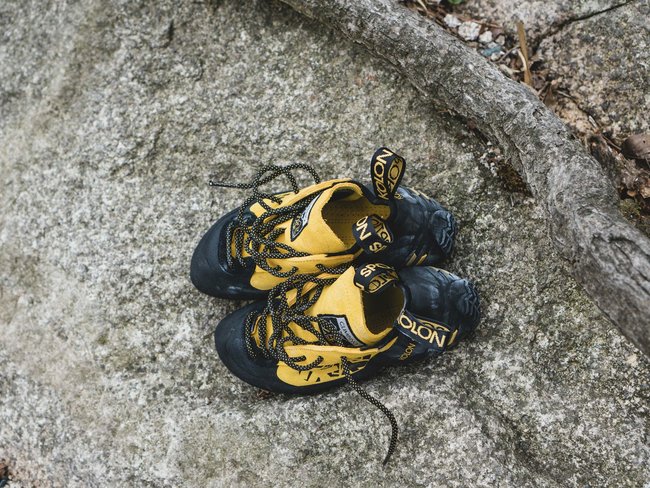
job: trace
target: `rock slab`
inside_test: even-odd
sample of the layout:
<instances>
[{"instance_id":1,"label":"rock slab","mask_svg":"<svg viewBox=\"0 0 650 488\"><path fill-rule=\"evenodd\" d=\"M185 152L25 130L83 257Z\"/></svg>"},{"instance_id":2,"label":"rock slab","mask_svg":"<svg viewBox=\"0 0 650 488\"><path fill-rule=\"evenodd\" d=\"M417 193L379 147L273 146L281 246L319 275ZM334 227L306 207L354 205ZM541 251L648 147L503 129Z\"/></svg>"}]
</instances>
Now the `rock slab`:
<instances>
[{"instance_id":1,"label":"rock slab","mask_svg":"<svg viewBox=\"0 0 650 488\"><path fill-rule=\"evenodd\" d=\"M272 2L104 2L90 0L78 5L9 1L0 6L0 331L0 458L10 459L15 486L395 486L568 486L601 485L641 486L650 480L648 433L649 362L620 335L575 284L547 238L541 212L530 199L506 192L480 157L486 149L463 125L427 104L402 79L333 33ZM263 397L228 374L215 355L211 335L216 321L242 304L198 295L187 279L192 248L213 220L242 199L241 193L209 189L209 176L244 182L261 162L312 162L325 178L346 175L367 180L368 158L379 145L392 147L408 159L406 184L438 198L456 214L461 226L457 252L447 268L476 282L483 296L484 319L477 336L432 363L390 370L366 386L396 412L402 430L397 454L386 469L380 465L389 432L384 420L347 388L314 397Z\"/></svg>"}]
</instances>

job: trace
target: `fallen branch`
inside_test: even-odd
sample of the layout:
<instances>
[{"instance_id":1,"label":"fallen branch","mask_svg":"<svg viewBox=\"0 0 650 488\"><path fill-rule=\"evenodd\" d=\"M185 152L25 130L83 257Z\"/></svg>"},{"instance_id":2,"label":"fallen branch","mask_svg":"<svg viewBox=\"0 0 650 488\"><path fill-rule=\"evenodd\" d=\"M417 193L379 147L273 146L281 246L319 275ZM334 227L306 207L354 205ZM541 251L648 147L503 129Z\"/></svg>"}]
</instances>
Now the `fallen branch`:
<instances>
[{"instance_id":1,"label":"fallen branch","mask_svg":"<svg viewBox=\"0 0 650 488\"><path fill-rule=\"evenodd\" d=\"M478 129L501 147L507 157L522 176L546 212L551 239L564 257L572 264L575 276L592 298L630 340L650 356L650 240L624 220L618 209L618 196L599 165L574 138L568 128L525 87L506 78L498 69L436 25L391 0L282 0L298 11L340 31L352 40L365 46L375 55L393 66L430 100L476 123Z\"/></svg>"}]
</instances>

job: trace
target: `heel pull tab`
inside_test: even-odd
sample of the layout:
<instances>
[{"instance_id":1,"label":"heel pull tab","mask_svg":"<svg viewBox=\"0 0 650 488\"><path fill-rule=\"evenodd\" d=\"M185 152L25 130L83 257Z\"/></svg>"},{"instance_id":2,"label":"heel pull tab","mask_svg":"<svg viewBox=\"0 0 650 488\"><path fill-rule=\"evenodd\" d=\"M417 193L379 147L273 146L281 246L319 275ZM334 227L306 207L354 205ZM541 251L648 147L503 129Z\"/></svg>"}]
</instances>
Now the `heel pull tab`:
<instances>
[{"instance_id":1,"label":"heel pull tab","mask_svg":"<svg viewBox=\"0 0 650 488\"><path fill-rule=\"evenodd\" d=\"M391 245L394 239L393 235L385 222L378 215L371 215L362 218L353 225L352 232L357 245L367 253L372 255L383 251Z\"/></svg>"},{"instance_id":2,"label":"heel pull tab","mask_svg":"<svg viewBox=\"0 0 650 488\"><path fill-rule=\"evenodd\" d=\"M390 266L379 263L371 263L357 267L355 271L354 284L366 293L376 293L383 289L389 285L397 284L399 279L396 271Z\"/></svg>"},{"instance_id":3,"label":"heel pull tab","mask_svg":"<svg viewBox=\"0 0 650 488\"><path fill-rule=\"evenodd\" d=\"M404 174L406 163L403 158L387 148L383 147L377 150L372 157L371 162L371 175L375 196L381 200L392 200Z\"/></svg>"}]
</instances>

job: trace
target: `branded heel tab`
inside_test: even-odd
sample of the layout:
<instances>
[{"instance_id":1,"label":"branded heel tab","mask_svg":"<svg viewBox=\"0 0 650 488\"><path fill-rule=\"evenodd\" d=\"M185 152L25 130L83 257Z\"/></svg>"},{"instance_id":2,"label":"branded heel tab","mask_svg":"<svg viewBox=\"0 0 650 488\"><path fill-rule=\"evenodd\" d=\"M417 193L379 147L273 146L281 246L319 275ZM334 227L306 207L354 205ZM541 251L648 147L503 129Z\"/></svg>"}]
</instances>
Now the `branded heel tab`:
<instances>
[{"instance_id":1,"label":"branded heel tab","mask_svg":"<svg viewBox=\"0 0 650 488\"><path fill-rule=\"evenodd\" d=\"M373 214L362 218L355 223L352 228L352 233L357 245L365 252L371 255L379 253L387 249L393 243L394 239L393 234L387 225L385 221L378 216Z\"/></svg>"},{"instance_id":2,"label":"branded heel tab","mask_svg":"<svg viewBox=\"0 0 650 488\"><path fill-rule=\"evenodd\" d=\"M406 166L405 160L391 150L385 147L380 147L373 155L371 159L371 176L374 192L377 198L381 200L394 200L395 194L404 174Z\"/></svg>"},{"instance_id":3,"label":"branded heel tab","mask_svg":"<svg viewBox=\"0 0 650 488\"><path fill-rule=\"evenodd\" d=\"M354 282L355 286L367 293L377 293L384 289L389 285L395 285L399 283L399 278L395 269L388 265L380 263L370 263L359 266L355 269Z\"/></svg>"}]
</instances>

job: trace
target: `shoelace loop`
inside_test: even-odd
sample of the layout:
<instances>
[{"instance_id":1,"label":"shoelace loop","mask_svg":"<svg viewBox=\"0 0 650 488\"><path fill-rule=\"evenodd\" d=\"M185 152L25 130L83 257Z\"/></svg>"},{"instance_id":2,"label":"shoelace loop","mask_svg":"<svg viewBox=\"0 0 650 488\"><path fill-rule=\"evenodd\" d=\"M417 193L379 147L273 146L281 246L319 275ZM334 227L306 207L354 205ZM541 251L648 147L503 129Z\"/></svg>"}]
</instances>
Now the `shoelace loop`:
<instances>
[{"instance_id":1,"label":"shoelace loop","mask_svg":"<svg viewBox=\"0 0 650 488\"><path fill-rule=\"evenodd\" d=\"M321 178L312 166L301 163L294 163L285 166L265 165L258 170L250 183L228 183L209 181L209 185L215 187L243 189L252 189L252 194L244 200L235 219L231 221L226 229L226 242L228 246L226 253L228 266L232 267L236 259L240 266L245 267L243 251L247 251L257 266L274 276L281 278L287 278L296 274L299 270L295 265L289 271L282 271L281 265L269 266L268 259L282 259L309 256L307 252L300 252L286 244L275 241L284 231L280 225L296 217L308 206L311 199L303 199L291 205L274 208L267 204L267 200L279 205L282 200L275 194L261 191L261 187L281 176L286 177L294 193L298 193L300 189L297 180L291 171L300 170L308 172L316 183L320 183ZM256 202L265 210L262 214L252 219L245 211ZM234 239L234 257L230 249Z\"/></svg>"}]
</instances>

